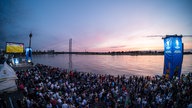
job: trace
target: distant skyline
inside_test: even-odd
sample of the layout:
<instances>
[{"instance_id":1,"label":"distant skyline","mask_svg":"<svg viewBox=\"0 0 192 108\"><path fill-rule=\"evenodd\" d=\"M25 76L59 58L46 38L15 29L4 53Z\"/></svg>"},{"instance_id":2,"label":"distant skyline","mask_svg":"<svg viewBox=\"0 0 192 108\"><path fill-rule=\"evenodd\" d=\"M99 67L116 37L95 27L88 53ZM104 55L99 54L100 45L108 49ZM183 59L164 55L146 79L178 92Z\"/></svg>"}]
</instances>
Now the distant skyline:
<instances>
[{"instance_id":1,"label":"distant skyline","mask_svg":"<svg viewBox=\"0 0 192 108\"><path fill-rule=\"evenodd\" d=\"M0 49L5 49L5 42L15 42L24 43L27 48L29 44L29 35L31 31L33 35L31 47L32 45L33 50L44 50L67 51L69 50L69 39L72 38L72 51L86 51L95 52L122 51L145 50L163 50L163 40L159 37L146 37L152 35L171 35L175 34L180 35L192 35L192 0L55 0L16 0L18 1L10 0L0 0ZM192 37L182 38L184 44L184 48L187 49L192 50Z\"/></svg>"}]
</instances>

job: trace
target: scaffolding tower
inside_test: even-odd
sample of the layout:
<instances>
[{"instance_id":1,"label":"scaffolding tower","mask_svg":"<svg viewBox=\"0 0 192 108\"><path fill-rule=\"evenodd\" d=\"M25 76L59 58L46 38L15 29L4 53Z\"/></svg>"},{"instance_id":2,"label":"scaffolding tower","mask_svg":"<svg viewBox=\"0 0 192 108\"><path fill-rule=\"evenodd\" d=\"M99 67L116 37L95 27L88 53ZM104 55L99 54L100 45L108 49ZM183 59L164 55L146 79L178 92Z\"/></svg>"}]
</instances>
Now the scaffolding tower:
<instances>
[{"instance_id":1,"label":"scaffolding tower","mask_svg":"<svg viewBox=\"0 0 192 108\"><path fill-rule=\"evenodd\" d=\"M69 41L69 53L73 52L72 51L72 38L70 38Z\"/></svg>"}]
</instances>

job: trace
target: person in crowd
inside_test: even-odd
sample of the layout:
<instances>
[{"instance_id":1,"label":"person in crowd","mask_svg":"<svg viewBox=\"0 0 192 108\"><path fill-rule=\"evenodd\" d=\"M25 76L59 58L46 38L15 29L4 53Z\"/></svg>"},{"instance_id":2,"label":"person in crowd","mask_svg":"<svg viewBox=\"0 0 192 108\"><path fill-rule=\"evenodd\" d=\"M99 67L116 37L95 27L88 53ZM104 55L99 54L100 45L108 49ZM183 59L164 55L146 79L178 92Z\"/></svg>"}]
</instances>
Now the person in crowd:
<instances>
[{"instance_id":1,"label":"person in crowd","mask_svg":"<svg viewBox=\"0 0 192 108\"><path fill-rule=\"evenodd\" d=\"M181 75L180 79L176 79L170 80L163 76L128 76L130 77L121 76L103 75L99 74L82 72L72 71L68 72L67 70L40 64L36 64L33 68L25 71L17 71L18 81L18 88L22 90L25 97L21 103L26 104L25 106L28 108L42 107L43 108L137 108L141 107L144 108L176 107L177 108L186 107L192 103L192 73Z\"/></svg>"},{"instance_id":2,"label":"person in crowd","mask_svg":"<svg viewBox=\"0 0 192 108\"><path fill-rule=\"evenodd\" d=\"M2 98L0 98L0 108L7 108L7 102Z\"/></svg>"}]
</instances>

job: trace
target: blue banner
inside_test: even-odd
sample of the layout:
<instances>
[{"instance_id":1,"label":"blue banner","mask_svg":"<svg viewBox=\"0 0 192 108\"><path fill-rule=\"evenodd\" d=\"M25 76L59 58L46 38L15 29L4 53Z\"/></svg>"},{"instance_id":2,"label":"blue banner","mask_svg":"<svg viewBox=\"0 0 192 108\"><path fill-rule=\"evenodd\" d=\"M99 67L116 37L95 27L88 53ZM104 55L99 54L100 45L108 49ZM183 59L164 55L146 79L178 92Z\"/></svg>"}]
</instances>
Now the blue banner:
<instances>
[{"instance_id":1,"label":"blue banner","mask_svg":"<svg viewBox=\"0 0 192 108\"><path fill-rule=\"evenodd\" d=\"M166 38L164 38L164 69L163 74L164 74L166 78L172 79L174 77L180 77L182 67L183 55L183 46L181 36L176 36L172 35L174 36L166 36Z\"/></svg>"},{"instance_id":2,"label":"blue banner","mask_svg":"<svg viewBox=\"0 0 192 108\"><path fill-rule=\"evenodd\" d=\"M27 63L32 62L32 49L30 48L26 48L26 55L25 53L26 57L26 62L29 62Z\"/></svg>"}]
</instances>

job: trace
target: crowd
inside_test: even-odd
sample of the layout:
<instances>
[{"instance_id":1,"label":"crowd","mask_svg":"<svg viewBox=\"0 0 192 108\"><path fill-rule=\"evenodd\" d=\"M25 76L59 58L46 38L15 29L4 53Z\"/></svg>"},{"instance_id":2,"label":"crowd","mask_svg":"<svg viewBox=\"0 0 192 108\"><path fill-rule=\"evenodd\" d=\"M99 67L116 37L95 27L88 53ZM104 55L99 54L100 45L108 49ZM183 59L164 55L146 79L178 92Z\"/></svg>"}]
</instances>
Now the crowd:
<instances>
[{"instance_id":1,"label":"crowd","mask_svg":"<svg viewBox=\"0 0 192 108\"><path fill-rule=\"evenodd\" d=\"M128 77L122 76L102 75L98 74L81 72L71 71L64 70L59 68L48 66L40 64L36 64L33 68L26 71L17 71L18 80L17 82L19 90L23 92L24 96L23 100L17 100L17 103L20 108L185 108L192 103L192 73L181 75L180 79L175 79L171 80L167 79L163 76L132 76Z\"/></svg>"}]
</instances>

